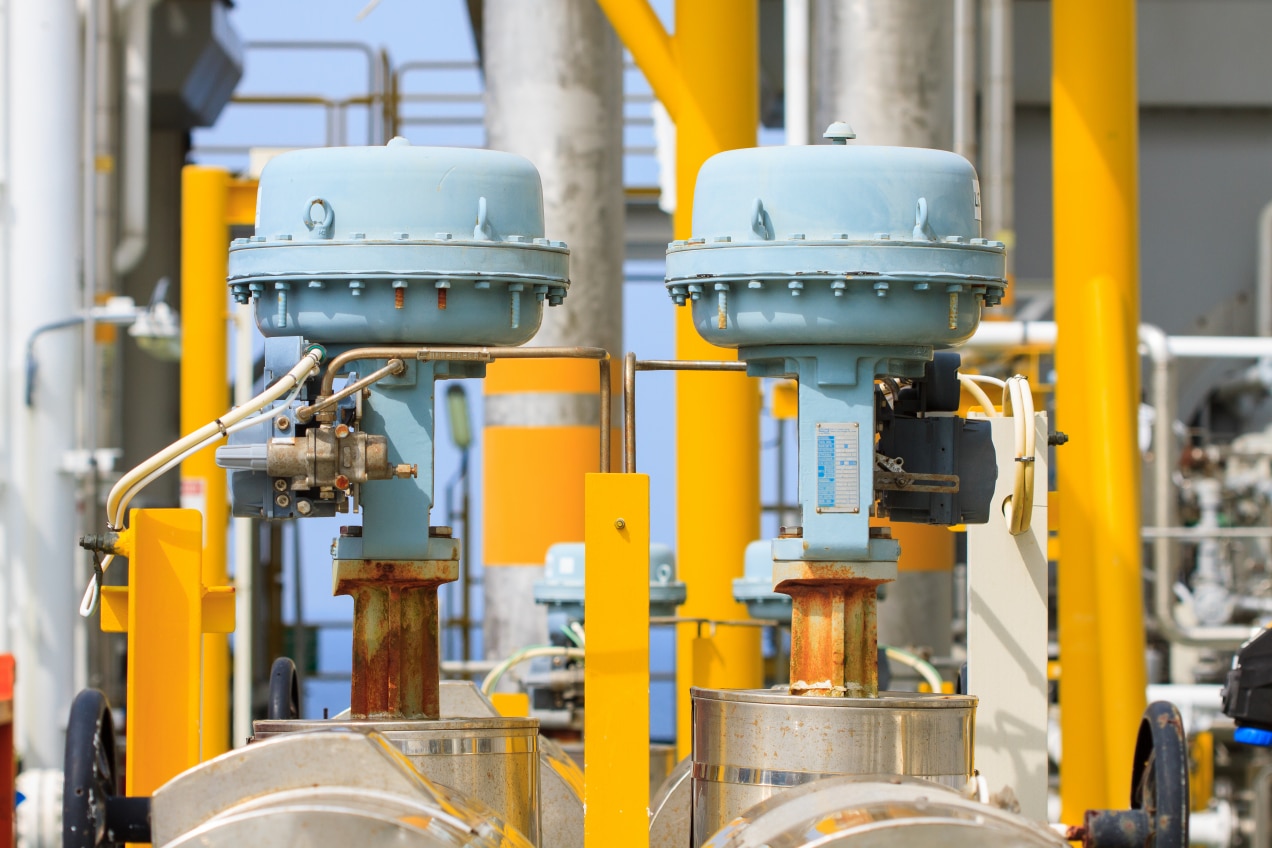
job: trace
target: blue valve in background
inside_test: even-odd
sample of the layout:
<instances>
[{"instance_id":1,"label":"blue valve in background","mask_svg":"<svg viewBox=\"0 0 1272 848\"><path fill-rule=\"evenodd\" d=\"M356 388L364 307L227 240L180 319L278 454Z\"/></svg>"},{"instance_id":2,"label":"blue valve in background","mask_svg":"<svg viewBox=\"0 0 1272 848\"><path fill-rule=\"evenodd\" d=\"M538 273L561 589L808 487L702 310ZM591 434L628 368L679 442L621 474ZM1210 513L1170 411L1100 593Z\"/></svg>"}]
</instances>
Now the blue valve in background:
<instances>
[{"instance_id":1,"label":"blue valve in background","mask_svg":"<svg viewBox=\"0 0 1272 848\"><path fill-rule=\"evenodd\" d=\"M1265 747L1272 746L1272 730L1268 730L1254 727L1238 727L1233 735L1236 742L1254 746Z\"/></svg>"}]
</instances>

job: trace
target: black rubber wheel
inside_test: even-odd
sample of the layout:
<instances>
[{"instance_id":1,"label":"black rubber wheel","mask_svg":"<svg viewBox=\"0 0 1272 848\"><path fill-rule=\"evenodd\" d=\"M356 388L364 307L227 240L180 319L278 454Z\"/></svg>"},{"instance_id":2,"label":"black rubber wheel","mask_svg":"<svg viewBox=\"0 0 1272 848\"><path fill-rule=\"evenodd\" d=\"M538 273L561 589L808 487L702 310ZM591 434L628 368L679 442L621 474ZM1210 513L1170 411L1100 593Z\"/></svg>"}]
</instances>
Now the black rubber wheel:
<instances>
[{"instance_id":1,"label":"black rubber wheel","mask_svg":"<svg viewBox=\"0 0 1272 848\"><path fill-rule=\"evenodd\" d=\"M300 715L300 704L299 681L295 663L289 657L280 657L275 660L271 668L268 711L266 716L271 720L299 719Z\"/></svg>"},{"instance_id":2,"label":"black rubber wheel","mask_svg":"<svg viewBox=\"0 0 1272 848\"><path fill-rule=\"evenodd\" d=\"M63 822L63 848L113 848L124 844L107 841L107 802L117 791L116 748L110 709L106 696L98 690L86 689L77 695L72 705L68 726L64 767Z\"/></svg>"},{"instance_id":3,"label":"black rubber wheel","mask_svg":"<svg viewBox=\"0 0 1272 848\"><path fill-rule=\"evenodd\" d=\"M1189 754L1185 730L1180 714L1171 702L1159 701L1149 705L1144 714L1137 739L1131 785L1131 808L1148 812L1153 848L1186 848L1188 844L1190 802L1189 789Z\"/></svg>"}]
</instances>

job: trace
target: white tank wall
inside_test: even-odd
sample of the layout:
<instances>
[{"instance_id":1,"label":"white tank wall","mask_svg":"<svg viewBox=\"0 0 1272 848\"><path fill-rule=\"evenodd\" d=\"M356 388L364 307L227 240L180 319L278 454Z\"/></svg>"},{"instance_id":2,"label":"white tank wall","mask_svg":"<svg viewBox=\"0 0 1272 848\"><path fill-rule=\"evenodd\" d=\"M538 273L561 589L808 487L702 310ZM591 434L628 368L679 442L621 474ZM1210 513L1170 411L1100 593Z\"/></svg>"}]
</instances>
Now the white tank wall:
<instances>
[{"instance_id":1,"label":"white tank wall","mask_svg":"<svg viewBox=\"0 0 1272 848\"><path fill-rule=\"evenodd\" d=\"M0 431L3 468L0 487L0 651L16 654L15 718L18 750L29 767L60 766L66 717L75 689L81 681L83 627L76 612L83 573L76 547L77 511L75 479L60 470L74 444L80 333L71 328L42 336L37 346L39 368L33 409L24 405L25 345L33 329L74 315L80 299L79 265L80 223L79 22L75 0L10 0L3 4L4 34L0 58L5 64L0 104L5 111L2 213L0 217L4 250L0 251L6 419Z\"/></svg>"}]
</instances>

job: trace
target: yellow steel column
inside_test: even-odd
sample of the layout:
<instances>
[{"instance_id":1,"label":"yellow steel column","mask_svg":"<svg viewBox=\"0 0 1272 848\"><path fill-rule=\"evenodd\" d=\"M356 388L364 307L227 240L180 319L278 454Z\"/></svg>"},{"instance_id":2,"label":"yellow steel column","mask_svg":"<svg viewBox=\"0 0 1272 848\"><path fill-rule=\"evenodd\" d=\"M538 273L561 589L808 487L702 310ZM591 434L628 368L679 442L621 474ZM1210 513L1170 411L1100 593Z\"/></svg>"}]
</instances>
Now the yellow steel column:
<instances>
[{"instance_id":1,"label":"yellow steel column","mask_svg":"<svg viewBox=\"0 0 1272 848\"><path fill-rule=\"evenodd\" d=\"M698 171L707 158L723 150L755 146L758 121L758 10L754 0L682 0L675 4L675 37L669 38L646 0L598 0L676 123L677 201L673 224L677 240L691 237L693 196ZM745 546L759 535L759 388L754 380L737 374L681 372L677 373L677 561L689 594L682 615L722 620L743 618L745 608L732 599L731 580L742 575ZM691 716L689 687L752 688L762 683L758 632L751 628L720 627L710 636L698 636L693 626L681 626L677 640L678 705L677 738L681 756L689 755ZM735 355L705 343L693 329L687 309L677 310L676 354L679 359L716 359Z\"/></svg>"},{"instance_id":2,"label":"yellow steel column","mask_svg":"<svg viewBox=\"0 0 1272 848\"><path fill-rule=\"evenodd\" d=\"M226 284L229 234L227 220L230 191L230 176L223 169L186 165L182 177L181 303L182 327L181 396L180 430L186 434L221 416L229 406L227 343L228 296ZM204 585L221 586L227 582L226 541L228 521L226 472L215 465L213 447L208 447L185 461L180 467L182 506L200 510L204 517L202 569ZM204 636L202 690L202 754L209 758L229 750L229 702L230 680L228 637L222 634Z\"/></svg>"},{"instance_id":3,"label":"yellow steel column","mask_svg":"<svg viewBox=\"0 0 1272 848\"><path fill-rule=\"evenodd\" d=\"M1138 397L1137 325L1139 320L1136 54L1134 0L1068 0L1052 4L1052 118L1056 319L1060 327L1057 348L1057 425L1072 437L1057 458L1063 556L1059 566L1059 609L1061 726L1064 747L1061 777L1062 821L1079 823L1086 808L1124 807L1136 731L1145 701L1145 665L1139 535L1140 505L1136 412Z\"/></svg>"},{"instance_id":4,"label":"yellow steel column","mask_svg":"<svg viewBox=\"0 0 1272 848\"><path fill-rule=\"evenodd\" d=\"M129 586L102 587L101 625L104 632L128 632L126 782L127 795L150 795L157 787L200 762L200 646L207 632L228 633L234 626L234 589L217 585L209 589L201 576L201 515L192 509L132 510L128 530L122 531L114 553L129 559Z\"/></svg>"},{"instance_id":5,"label":"yellow steel column","mask_svg":"<svg viewBox=\"0 0 1272 848\"><path fill-rule=\"evenodd\" d=\"M586 477L585 536L586 551L585 604L588 611L585 681L589 704L584 717L584 770L585 848L644 848L648 845L649 741L649 479L646 475L589 473Z\"/></svg>"},{"instance_id":6,"label":"yellow steel column","mask_svg":"<svg viewBox=\"0 0 1272 848\"><path fill-rule=\"evenodd\" d=\"M745 547L759 536L759 388L756 380L737 374L682 372L677 374L677 559L689 592L683 615L716 619L744 618L745 608L732 599L731 580L743 574ZM698 108L682 109L677 122L677 202L674 220L675 238L691 237L694 190L698 171L707 158L724 150L755 146L758 121L758 10L754 0L681 0L675 8L675 51L688 99ZM683 756L691 751L691 711L689 684L714 688L750 688L762 685L759 634L754 628L719 627L704 646L691 625L681 627L678 634L678 746ZM734 358L734 353L710 346L695 332L687 308L677 310L676 355L681 359Z\"/></svg>"}]
</instances>

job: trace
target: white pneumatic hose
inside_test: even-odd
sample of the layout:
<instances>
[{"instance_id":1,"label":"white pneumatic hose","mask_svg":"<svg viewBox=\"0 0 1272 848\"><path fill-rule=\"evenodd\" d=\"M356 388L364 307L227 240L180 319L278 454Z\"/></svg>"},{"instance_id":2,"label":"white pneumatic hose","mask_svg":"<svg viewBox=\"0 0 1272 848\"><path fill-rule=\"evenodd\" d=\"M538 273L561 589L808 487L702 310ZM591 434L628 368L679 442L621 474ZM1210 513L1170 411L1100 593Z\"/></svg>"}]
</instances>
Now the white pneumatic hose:
<instances>
[{"instance_id":1,"label":"white pneumatic hose","mask_svg":"<svg viewBox=\"0 0 1272 848\"><path fill-rule=\"evenodd\" d=\"M144 487L190 456L232 433L258 422L271 413L253 415L283 397L295 398L305 381L319 368L325 353L315 346L294 367L275 383L243 405L233 408L223 416L175 442L123 475L112 488L107 499L108 528L122 531L129 503ZM80 616L89 617L96 609L100 593L99 577L95 574L86 590L80 606ZM101 562L102 573L113 560L114 555L107 555Z\"/></svg>"},{"instance_id":2,"label":"white pneumatic hose","mask_svg":"<svg viewBox=\"0 0 1272 848\"><path fill-rule=\"evenodd\" d=\"M1031 530L1032 504L1034 492L1036 433L1032 394L1026 377L1017 375L1006 381L1004 392L1004 409L1010 403L1015 435L1015 479L1013 493L1004 506L1009 530L1012 535L1021 535Z\"/></svg>"},{"instance_id":3,"label":"white pneumatic hose","mask_svg":"<svg viewBox=\"0 0 1272 848\"><path fill-rule=\"evenodd\" d=\"M985 392L978 384L978 378L982 375L971 375L959 373L958 377L961 387L973 396L988 417L997 417L1001 415ZM1001 381L994 381L999 383L1001 386Z\"/></svg>"}]
</instances>

